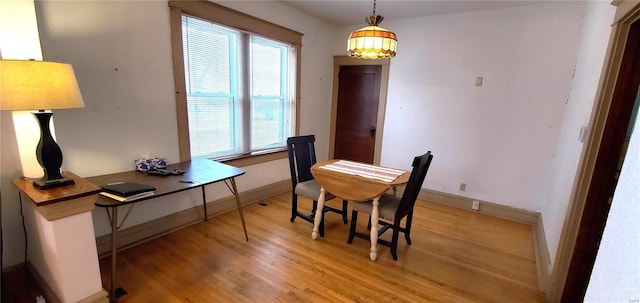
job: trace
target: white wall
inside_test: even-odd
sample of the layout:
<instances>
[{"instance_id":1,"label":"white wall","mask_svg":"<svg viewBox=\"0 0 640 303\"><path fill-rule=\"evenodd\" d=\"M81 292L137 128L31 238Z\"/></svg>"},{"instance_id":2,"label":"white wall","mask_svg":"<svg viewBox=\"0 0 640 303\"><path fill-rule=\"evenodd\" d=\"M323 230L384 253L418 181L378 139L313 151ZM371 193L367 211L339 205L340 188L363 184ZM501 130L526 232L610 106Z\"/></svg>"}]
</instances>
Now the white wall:
<instances>
[{"instance_id":1,"label":"white wall","mask_svg":"<svg viewBox=\"0 0 640 303\"><path fill-rule=\"evenodd\" d=\"M73 65L85 103L84 109L56 111L58 141L63 150L65 158L63 169L70 170L81 176L88 176L132 169L134 160L144 155L165 157L171 164L179 160L170 42L169 14L166 2L152 1L45 1L36 3L44 60L65 62Z\"/></svg>"},{"instance_id":2,"label":"white wall","mask_svg":"<svg viewBox=\"0 0 640 303\"><path fill-rule=\"evenodd\" d=\"M623 165L603 235L585 297L584 302L640 302L640 228L640 165L640 119L637 119ZM640 103L640 93L636 101Z\"/></svg>"},{"instance_id":3,"label":"white wall","mask_svg":"<svg viewBox=\"0 0 640 303\"><path fill-rule=\"evenodd\" d=\"M382 152L382 165L409 168L413 156L432 150L434 159L424 187L532 211L540 210L536 196L547 168L551 165L571 84L573 69L576 63L585 6L583 2L557 2L548 4L400 20L385 20L381 26L393 30L399 36L398 53L391 63L387 107ZM475 81L477 76L484 77L484 85L476 88ZM458 191L460 182L467 183L466 192ZM354 28L344 28L344 36Z\"/></svg>"},{"instance_id":4,"label":"white wall","mask_svg":"<svg viewBox=\"0 0 640 303\"><path fill-rule=\"evenodd\" d=\"M589 125L589 121L593 107L611 31L611 24L616 11L615 7L604 1L590 1L588 3L583 25L578 57L572 84L554 156L550 166L546 171L546 177L542 187L538 188L537 196L540 202L540 211L542 216L551 262L555 260L562 230L579 163L579 156L582 152L584 145L579 139L581 128Z\"/></svg>"}]
</instances>

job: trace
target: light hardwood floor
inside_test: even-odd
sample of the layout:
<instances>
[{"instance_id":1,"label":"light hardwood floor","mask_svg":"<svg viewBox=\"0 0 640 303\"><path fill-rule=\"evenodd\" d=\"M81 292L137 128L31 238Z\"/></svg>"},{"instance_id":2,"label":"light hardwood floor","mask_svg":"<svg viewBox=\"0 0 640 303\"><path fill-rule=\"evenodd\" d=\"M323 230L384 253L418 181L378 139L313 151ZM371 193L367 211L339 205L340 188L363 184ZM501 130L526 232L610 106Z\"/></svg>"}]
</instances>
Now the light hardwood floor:
<instances>
[{"instance_id":1,"label":"light hardwood floor","mask_svg":"<svg viewBox=\"0 0 640 303\"><path fill-rule=\"evenodd\" d=\"M544 302L544 295L538 289L531 226L418 200L415 209L411 246L407 245L402 237L399 242L397 262L392 259L388 247L378 244L378 261L372 262L369 258L369 241L356 238L352 244L346 243L349 225L343 225L338 214L326 213L326 237L313 241L310 236L312 225L300 219L290 223L290 192L263 201L265 205L253 204L243 208L250 240L245 241L238 213L233 211L118 253L118 284L128 292L118 302ZM109 286L109 257L100 261L106 290ZM366 230L366 215L358 222L359 230ZM299 205L310 205L310 201L302 199ZM334 200L327 203L338 205L340 201Z\"/></svg>"}]
</instances>

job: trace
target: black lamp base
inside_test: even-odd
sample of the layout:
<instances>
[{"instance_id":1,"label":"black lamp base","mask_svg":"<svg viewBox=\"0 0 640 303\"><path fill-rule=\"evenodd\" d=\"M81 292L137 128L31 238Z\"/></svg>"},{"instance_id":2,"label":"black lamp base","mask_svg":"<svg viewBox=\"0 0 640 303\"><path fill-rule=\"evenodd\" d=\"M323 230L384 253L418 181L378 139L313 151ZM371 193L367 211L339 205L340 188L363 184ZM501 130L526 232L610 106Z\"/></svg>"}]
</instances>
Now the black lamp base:
<instances>
[{"instance_id":1,"label":"black lamp base","mask_svg":"<svg viewBox=\"0 0 640 303\"><path fill-rule=\"evenodd\" d=\"M46 189L53 188L61 186L70 185L75 183L73 179L63 178L62 179L44 180L37 180L33 181L33 185L38 188L41 189Z\"/></svg>"},{"instance_id":2,"label":"black lamp base","mask_svg":"<svg viewBox=\"0 0 640 303\"><path fill-rule=\"evenodd\" d=\"M72 179L66 178L62 176L60 168L62 164L63 156L60 148L53 138L51 134L49 126L52 113L41 111L34 113L34 114L38 121L41 131L41 136L36 149L36 157L44 172L44 176L39 180L33 181L33 185L40 189L47 189L76 183Z\"/></svg>"}]
</instances>

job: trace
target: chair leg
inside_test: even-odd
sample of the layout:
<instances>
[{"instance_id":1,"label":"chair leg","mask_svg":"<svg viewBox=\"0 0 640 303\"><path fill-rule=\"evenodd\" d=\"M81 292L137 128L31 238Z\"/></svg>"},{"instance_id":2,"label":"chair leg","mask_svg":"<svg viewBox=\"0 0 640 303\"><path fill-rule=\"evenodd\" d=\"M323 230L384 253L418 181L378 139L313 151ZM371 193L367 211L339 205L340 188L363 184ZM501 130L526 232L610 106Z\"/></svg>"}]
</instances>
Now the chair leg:
<instances>
[{"instance_id":1,"label":"chair leg","mask_svg":"<svg viewBox=\"0 0 640 303\"><path fill-rule=\"evenodd\" d=\"M411 208L406 217L406 220L404 234L406 241L409 244L407 245L411 245L410 233L411 231L412 218L413 208L412 210Z\"/></svg>"},{"instance_id":2,"label":"chair leg","mask_svg":"<svg viewBox=\"0 0 640 303\"><path fill-rule=\"evenodd\" d=\"M343 223L346 224L348 223L347 210L348 212L348 202L347 200L343 200L342 215Z\"/></svg>"},{"instance_id":3,"label":"chair leg","mask_svg":"<svg viewBox=\"0 0 640 303\"><path fill-rule=\"evenodd\" d=\"M397 253L397 248L399 233L400 225L399 227L399 222L395 222L393 228L393 232L391 246L391 252L393 259L397 261L398 260Z\"/></svg>"},{"instance_id":4,"label":"chair leg","mask_svg":"<svg viewBox=\"0 0 640 303\"><path fill-rule=\"evenodd\" d=\"M355 236L355 232L357 220L358 213L354 210L352 213L350 229L348 240L349 245L352 242Z\"/></svg>"},{"instance_id":5,"label":"chair leg","mask_svg":"<svg viewBox=\"0 0 640 303\"><path fill-rule=\"evenodd\" d=\"M319 233L320 237L324 237L325 234L324 231L325 222L324 217L324 212L320 211L321 219L319 229ZM314 202L318 203L315 201L314 201Z\"/></svg>"},{"instance_id":6,"label":"chair leg","mask_svg":"<svg viewBox=\"0 0 640 303\"><path fill-rule=\"evenodd\" d=\"M292 195L292 202L291 215L290 222L294 222L295 218L299 216L308 221L311 220L310 222L313 223L313 219L317 210L317 206L318 202L315 200L313 200L313 204L311 213L309 216L300 214L298 211L297 206L297 196L294 192ZM321 220L319 228L319 233L320 237L324 237L324 212L321 212Z\"/></svg>"},{"instance_id":7,"label":"chair leg","mask_svg":"<svg viewBox=\"0 0 640 303\"><path fill-rule=\"evenodd\" d=\"M410 237L410 233L408 229L406 229L404 233L405 237L405 239L408 245L411 245L412 243Z\"/></svg>"},{"instance_id":8,"label":"chair leg","mask_svg":"<svg viewBox=\"0 0 640 303\"><path fill-rule=\"evenodd\" d=\"M297 216L297 196L294 192L292 195L292 199L291 214L290 222L294 222L294 221Z\"/></svg>"}]
</instances>

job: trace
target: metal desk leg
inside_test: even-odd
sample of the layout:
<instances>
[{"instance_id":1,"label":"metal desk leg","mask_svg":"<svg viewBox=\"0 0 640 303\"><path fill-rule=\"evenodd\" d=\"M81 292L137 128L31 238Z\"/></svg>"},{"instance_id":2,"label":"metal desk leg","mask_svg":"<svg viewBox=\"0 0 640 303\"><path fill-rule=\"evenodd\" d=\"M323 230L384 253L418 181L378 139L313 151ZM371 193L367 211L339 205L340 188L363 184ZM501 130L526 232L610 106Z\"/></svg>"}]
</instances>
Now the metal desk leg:
<instances>
[{"instance_id":1,"label":"metal desk leg","mask_svg":"<svg viewBox=\"0 0 640 303\"><path fill-rule=\"evenodd\" d=\"M235 178L231 178L224 181L227 186L233 195L234 195L238 209L243 227L246 241L248 241L248 235L243 214L242 209L242 204L241 206L239 195L235 181ZM229 180L230 184L226 182Z\"/></svg>"},{"instance_id":2,"label":"metal desk leg","mask_svg":"<svg viewBox=\"0 0 640 303\"><path fill-rule=\"evenodd\" d=\"M323 210L324 209L325 199L325 190L321 185L320 190L320 196L319 196L316 210L314 220L314 224L312 234L312 239L316 240L318 238L319 232L319 228L321 223Z\"/></svg>"},{"instance_id":3,"label":"metal desk leg","mask_svg":"<svg viewBox=\"0 0 640 303\"><path fill-rule=\"evenodd\" d=\"M109 301L113 303L117 301L118 298L127 294L126 290L120 287L116 288L116 280L117 258L117 230L119 229L118 222L117 206L116 206L107 208L107 212L109 208L110 208L111 212L109 213L112 230L111 235L111 267L110 280ZM123 223L128 216L132 208L129 209L123 218Z\"/></svg>"},{"instance_id":4,"label":"metal desk leg","mask_svg":"<svg viewBox=\"0 0 640 303\"><path fill-rule=\"evenodd\" d=\"M204 213L204 221L206 221L208 220L207 209L207 202L205 194L205 186L201 186L202 192L203 203Z\"/></svg>"},{"instance_id":5,"label":"metal desk leg","mask_svg":"<svg viewBox=\"0 0 640 303\"><path fill-rule=\"evenodd\" d=\"M111 224L112 228L111 237L112 242L111 245L112 250L111 251L111 260L110 289L110 293L109 298L110 302L115 302L116 300L115 292L116 288L115 286L116 274L117 244L116 246L117 222L117 207L111 207Z\"/></svg>"}]
</instances>

